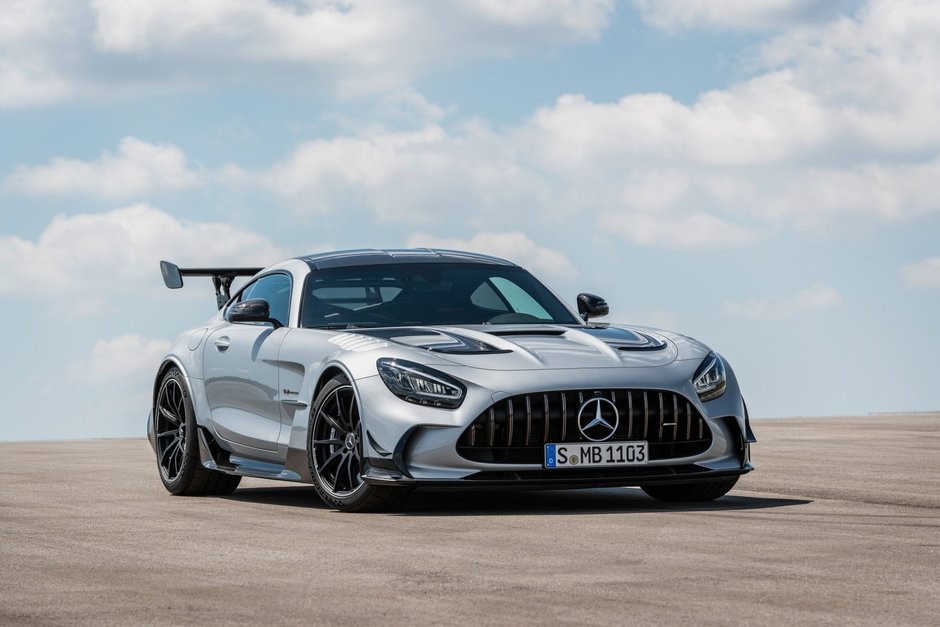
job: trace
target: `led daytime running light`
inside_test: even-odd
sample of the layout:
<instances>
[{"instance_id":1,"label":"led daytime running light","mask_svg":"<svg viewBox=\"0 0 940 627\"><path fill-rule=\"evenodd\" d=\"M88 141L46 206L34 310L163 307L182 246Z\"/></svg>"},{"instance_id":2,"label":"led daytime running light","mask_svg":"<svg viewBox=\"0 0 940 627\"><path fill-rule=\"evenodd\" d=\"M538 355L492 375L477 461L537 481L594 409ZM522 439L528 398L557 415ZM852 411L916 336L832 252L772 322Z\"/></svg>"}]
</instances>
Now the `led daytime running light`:
<instances>
[{"instance_id":1,"label":"led daytime running light","mask_svg":"<svg viewBox=\"0 0 940 627\"><path fill-rule=\"evenodd\" d=\"M724 393L727 383L726 373L724 365L720 357L712 351L705 359L702 366L693 379L693 386L701 401L708 401L719 397Z\"/></svg>"},{"instance_id":2,"label":"led daytime running light","mask_svg":"<svg viewBox=\"0 0 940 627\"><path fill-rule=\"evenodd\" d=\"M379 374L390 391L403 400L416 404L436 407L455 408L461 406L465 393L465 387L458 381L449 376L416 363L400 360L383 358L376 361Z\"/></svg>"}]
</instances>

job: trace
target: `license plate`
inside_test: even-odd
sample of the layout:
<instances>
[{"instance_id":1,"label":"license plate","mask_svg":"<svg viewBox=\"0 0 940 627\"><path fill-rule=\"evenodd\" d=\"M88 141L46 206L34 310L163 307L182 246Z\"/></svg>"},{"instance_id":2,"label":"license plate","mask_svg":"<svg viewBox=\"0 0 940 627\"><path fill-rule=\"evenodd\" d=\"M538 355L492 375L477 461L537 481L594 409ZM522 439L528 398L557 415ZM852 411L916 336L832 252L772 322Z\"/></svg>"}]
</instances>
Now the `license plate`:
<instances>
[{"instance_id":1,"label":"license plate","mask_svg":"<svg viewBox=\"0 0 940 627\"><path fill-rule=\"evenodd\" d=\"M648 443L644 441L627 442L556 444L546 444L544 448L544 465L546 469L591 467L647 465L648 457Z\"/></svg>"}]
</instances>

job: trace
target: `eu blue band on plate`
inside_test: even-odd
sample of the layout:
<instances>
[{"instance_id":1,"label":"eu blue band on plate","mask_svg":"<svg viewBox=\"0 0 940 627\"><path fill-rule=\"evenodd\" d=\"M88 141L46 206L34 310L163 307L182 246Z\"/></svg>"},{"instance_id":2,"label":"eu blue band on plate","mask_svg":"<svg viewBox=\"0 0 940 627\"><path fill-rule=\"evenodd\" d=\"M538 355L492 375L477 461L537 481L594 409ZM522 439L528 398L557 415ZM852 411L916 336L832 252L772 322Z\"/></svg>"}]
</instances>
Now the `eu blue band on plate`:
<instances>
[{"instance_id":1,"label":"eu blue band on plate","mask_svg":"<svg viewBox=\"0 0 940 627\"><path fill-rule=\"evenodd\" d=\"M552 468L556 467L556 447L553 443L545 446L545 463L546 467Z\"/></svg>"}]
</instances>

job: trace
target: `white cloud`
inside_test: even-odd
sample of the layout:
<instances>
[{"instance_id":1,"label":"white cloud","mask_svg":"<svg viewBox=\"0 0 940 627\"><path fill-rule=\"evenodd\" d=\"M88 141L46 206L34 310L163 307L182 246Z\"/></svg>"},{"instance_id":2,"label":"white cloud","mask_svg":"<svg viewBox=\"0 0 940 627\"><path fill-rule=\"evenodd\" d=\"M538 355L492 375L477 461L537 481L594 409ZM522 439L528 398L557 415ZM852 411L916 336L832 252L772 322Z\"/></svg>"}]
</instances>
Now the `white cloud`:
<instances>
[{"instance_id":1,"label":"white cloud","mask_svg":"<svg viewBox=\"0 0 940 627\"><path fill-rule=\"evenodd\" d=\"M265 237L230 225L180 220L146 204L138 204L100 214L60 215L53 219L34 242L14 235L0 235L0 267L17 269L0 274L0 295L16 294L75 299L86 310L93 310L113 295L127 296L162 287L158 264L161 259L170 259L184 265L210 264L265 265L278 261L287 255Z\"/></svg>"},{"instance_id":2,"label":"white cloud","mask_svg":"<svg viewBox=\"0 0 940 627\"><path fill-rule=\"evenodd\" d=\"M363 212L383 222L438 223L460 218L471 228L518 229L533 211L549 223L578 213L642 245L703 248L752 243L768 227L822 230L839 227L844 216L860 216L874 223L914 218L940 210L932 185L940 172L940 160L914 157L898 164L891 146L871 147L860 155L855 149L865 139L843 126L839 109L800 87L797 72L788 70L763 75L725 90L707 92L689 106L661 94L634 94L613 103L596 103L578 95L565 95L515 128L495 129L477 120L449 125L432 121L415 130L399 131L367 126L354 134L303 143L283 160L259 171L229 165L223 178L228 183L259 187L292 201L300 211Z\"/></svg>"},{"instance_id":3,"label":"white cloud","mask_svg":"<svg viewBox=\"0 0 940 627\"><path fill-rule=\"evenodd\" d=\"M456 110L454 107L446 108L432 102L414 89L406 88L391 93L381 99L379 111L382 115L393 118L406 123L435 123Z\"/></svg>"},{"instance_id":4,"label":"white cloud","mask_svg":"<svg viewBox=\"0 0 940 627\"><path fill-rule=\"evenodd\" d=\"M599 37L613 10L613 0L420 0L377 2L370 0L204 0L196 3L185 0L94 0L87 2L44 0L12 0L4 5L4 19L0 29L0 107L22 107L71 98L98 100L139 93L142 88L181 89L259 81L303 89L374 92L405 87L417 76L468 59L512 56Z\"/></svg>"},{"instance_id":5,"label":"white cloud","mask_svg":"<svg viewBox=\"0 0 940 627\"><path fill-rule=\"evenodd\" d=\"M909 287L940 288L940 256L935 256L924 259L918 262L906 265L901 268L901 274L905 285Z\"/></svg>"},{"instance_id":6,"label":"white cloud","mask_svg":"<svg viewBox=\"0 0 940 627\"><path fill-rule=\"evenodd\" d=\"M89 355L70 364L67 371L67 375L71 381L103 386L113 390L129 387L146 389L162 359L170 347L170 342L166 340L145 338L135 334L129 334L95 342Z\"/></svg>"},{"instance_id":7,"label":"white cloud","mask_svg":"<svg viewBox=\"0 0 940 627\"><path fill-rule=\"evenodd\" d=\"M761 193L753 189L749 193L754 202L763 203L758 212L768 219L777 220L784 219L804 228L839 227L848 216L867 216L883 220L898 220L909 219L940 211L940 202L935 191L940 171L940 158L927 162L910 164L882 163L866 163L839 168L808 168L784 171L765 181Z\"/></svg>"},{"instance_id":8,"label":"white cloud","mask_svg":"<svg viewBox=\"0 0 940 627\"><path fill-rule=\"evenodd\" d=\"M461 121L405 86L380 99L389 116L413 120L407 129L361 124L345 135L305 142L271 166L251 170L233 163L211 178L187 165L181 151L167 180L207 180L270 191L305 212L362 217L432 231L459 220L468 230L507 232L529 228L535 213L547 228L577 217L640 245L694 248L746 245L780 229L843 230L849 217L852 227L912 219L940 210L932 185L940 173L940 78L935 71L940 59L940 4L874 0L860 10L827 22L808 18L760 48L754 76L684 103L664 94L631 94L613 102L595 102L576 94L563 95L515 127L496 128L478 120ZM250 65L266 54L285 55L279 48L252 48L251 37L270 38L277 32L287 47L291 28L314 29L322 20L336 20L355 34L388 5L349 3L313 4L304 8L255 0L216 1L195 5L173 1L126 12L133 3L98 2L100 45L140 56L187 54L204 43L210 54L245 56ZM595 36L610 15L607 3L560 2L549 5L526 0L510 3L488 1L456 3L442 27L487 34L474 42L495 54L504 31L525 27L532 41L517 41L515 51L541 40L546 23L583 37ZM64 161L40 166L54 173L60 164L63 179L76 189L115 162L135 161L122 154L104 156L92 163ZM374 37L403 36L394 20L415 13L436 18L439 4L405 2ZM741 11L802 14L805 2L752 3ZM41 169L20 169L8 178L12 182L32 174L38 190L58 184ZM296 44L298 58L323 53L326 40ZM716 15L733 15L739 6L731 2L706 5ZM172 187L149 179L136 189ZM263 25L256 31L238 26L253 19ZM407 44L424 51L424 34ZM209 44L227 38L240 42L229 47Z\"/></svg>"},{"instance_id":9,"label":"white cloud","mask_svg":"<svg viewBox=\"0 0 940 627\"><path fill-rule=\"evenodd\" d=\"M794 80L799 89L816 93L830 111L830 124L841 132L849 148L859 151L875 150L890 154L917 154L926 149L936 151L940 136L940 80L936 69L940 53L940 4L915 0L871 0L855 14L826 23L794 29L769 41L761 47L759 61L767 68L789 67L794 69Z\"/></svg>"},{"instance_id":10,"label":"white cloud","mask_svg":"<svg viewBox=\"0 0 940 627\"><path fill-rule=\"evenodd\" d=\"M7 0L3 6L3 18L0 22L0 108L28 106L64 98L72 93L72 86L51 60L51 50L68 25L67 12L59 9L54 0Z\"/></svg>"},{"instance_id":11,"label":"white cloud","mask_svg":"<svg viewBox=\"0 0 940 627\"><path fill-rule=\"evenodd\" d=\"M641 244L686 247L745 244L755 239L755 228L739 224L741 215L763 211L763 204L743 192L753 191L737 168L722 171L715 168L774 164L819 142L825 131L820 110L809 95L793 93L787 73L775 73L724 92L709 92L689 107L660 94L633 95L614 103L594 103L579 95L561 96L554 105L539 110L518 128L498 131L476 120L448 127L434 122L409 132L369 126L356 134L303 143L283 160L266 169L253 171L229 165L224 178L229 183L256 186L292 200L303 211L366 210L381 221L421 223L440 222L462 214L474 229L493 224L518 228L518 217L537 211L548 221L577 212L595 218L628 238ZM659 235L672 225L693 229L664 244Z\"/></svg>"},{"instance_id":12,"label":"white cloud","mask_svg":"<svg viewBox=\"0 0 940 627\"><path fill-rule=\"evenodd\" d=\"M366 211L383 221L429 222L463 219L470 228L518 229L534 211L546 222L581 214L631 241L650 246L705 247L748 244L770 230L790 228L829 231L844 229L848 217L854 226L912 219L940 210L933 183L940 173L940 74L940 4L874 1L856 13L826 22L806 22L761 48L761 74L723 89L706 92L687 105L664 94L632 94L613 102L594 102L575 94L562 96L513 129L494 129L480 122L445 125L432 112L425 126L409 132L367 127L353 135L303 144L285 159L264 171L229 170L233 177L322 210ZM805 3L754 3L752 7L803 10Z\"/></svg>"},{"instance_id":13,"label":"white cloud","mask_svg":"<svg viewBox=\"0 0 940 627\"><path fill-rule=\"evenodd\" d=\"M445 221L458 212L482 220L509 207L519 208L538 204L547 194L543 179L519 160L514 146L506 138L479 124L468 124L453 132L433 123L414 131L393 131L382 128L370 128L357 135L308 142L299 146L285 159L264 170L250 171L234 166L228 167L223 179L232 184L257 186L293 201L300 211L343 212L364 208L382 222L428 223Z\"/></svg>"},{"instance_id":14,"label":"white cloud","mask_svg":"<svg viewBox=\"0 0 940 627\"><path fill-rule=\"evenodd\" d=\"M507 259L535 272L561 278L573 278L577 272L564 254L558 251L538 245L522 232L480 232L468 239L438 237L424 233L415 233L408 238L407 245L411 247L419 247L461 250L487 254Z\"/></svg>"},{"instance_id":15,"label":"white cloud","mask_svg":"<svg viewBox=\"0 0 940 627\"><path fill-rule=\"evenodd\" d=\"M723 310L725 314L733 317L758 320L783 320L836 307L843 302L840 294L833 288L820 284L815 284L803 290L790 299L771 299L767 300L753 299L739 302L729 301L724 303Z\"/></svg>"},{"instance_id":16,"label":"white cloud","mask_svg":"<svg viewBox=\"0 0 940 627\"><path fill-rule=\"evenodd\" d=\"M55 72L50 70L41 63L15 63L8 59L0 58L0 108L24 107L63 99L72 93L72 89L67 80Z\"/></svg>"},{"instance_id":17,"label":"white cloud","mask_svg":"<svg viewBox=\"0 0 940 627\"><path fill-rule=\"evenodd\" d=\"M821 3L816 0L633 0L633 3L647 23L669 31L699 27L736 30L779 30L801 21L818 19L832 15L836 9L843 7L849 3L839 0L827 0Z\"/></svg>"},{"instance_id":18,"label":"white cloud","mask_svg":"<svg viewBox=\"0 0 940 627\"><path fill-rule=\"evenodd\" d=\"M96 341L87 355L71 361L64 369L64 374L55 393L61 394L62 383L67 385L74 400L69 411L82 415L95 416L94 424L75 425L70 423L59 425L55 431L58 437L93 437L100 434L142 436L145 427L141 416L145 415L151 401L152 386L157 369L170 346L170 341L143 337L134 333ZM100 398L106 398L107 402L101 404Z\"/></svg>"},{"instance_id":19,"label":"white cloud","mask_svg":"<svg viewBox=\"0 0 940 627\"><path fill-rule=\"evenodd\" d=\"M105 152L94 161L85 161L60 157L53 158L48 164L36 166L19 166L6 178L6 185L34 194L84 194L108 198L140 197L154 192L177 191L193 187L200 182L200 175L188 166L187 159L182 150L172 144L151 144L133 137L126 137L120 143L117 154Z\"/></svg>"},{"instance_id":20,"label":"white cloud","mask_svg":"<svg viewBox=\"0 0 940 627\"><path fill-rule=\"evenodd\" d=\"M528 124L526 132L549 164L558 169L602 166L602 174L630 165L657 163L694 163L706 165L762 164L788 159L824 142L829 134L825 110L814 94L795 87L792 72L782 71L760 76L727 89L705 92L691 106L684 105L664 94L639 94L627 96L614 103L595 103L576 95L562 96L553 106L539 110Z\"/></svg>"},{"instance_id":21,"label":"white cloud","mask_svg":"<svg viewBox=\"0 0 940 627\"><path fill-rule=\"evenodd\" d=\"M297 5L263 0L208 0L195 5L184 0L165 0L157 4L146 0L92 0L97 22L93 39L100 49L125 53L157 52L174 55L199 53L217 58L311 62L333 61L362 68L387 66L389 62L419 63L419 57L446 59L456 56L507 53L540 47L553 42L596 38L606 25L614 3L608 0L454 0L443 6L436 1L404 0L393 4L363 0L316 0Z\"/></svg>"},{"instance_id":22,"label":"white cloud","mask_svg":"<svg viewBox=\"0 0 940 627\"><path fill-rule=\"evenodd\" d=\"M693 213L685 215L663 214L655 212L631 212L615 214L605 214L600 217L600 225L621 235L625 238L638 244L667 248L709 249L741 246L754 242L759 236L759 232L747 227L731 223L706 213Z\"/></svg>"}]
</instances>

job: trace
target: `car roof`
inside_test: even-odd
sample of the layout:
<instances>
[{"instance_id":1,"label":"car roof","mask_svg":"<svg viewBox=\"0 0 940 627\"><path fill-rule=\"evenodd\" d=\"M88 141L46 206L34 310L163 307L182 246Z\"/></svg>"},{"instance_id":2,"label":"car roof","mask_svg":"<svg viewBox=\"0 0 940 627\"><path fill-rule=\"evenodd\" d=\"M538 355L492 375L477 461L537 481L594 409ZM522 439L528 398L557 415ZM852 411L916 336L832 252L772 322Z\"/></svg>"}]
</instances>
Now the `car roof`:
<instances>
[{"instance_id":1,"label":"car roof","mask_svg":"<svg viewBox=\"0 0 940 627\"><path fill-rule=\"evenodd\" d=\"M418 248L414 249L358 249L315 254L299 257L301 261L307 263L311 270L357 266L381 265L407 263L482 263L506 266L516 266L505 259L470 252L442 249Z\"/></svg>"}]
</instances>

